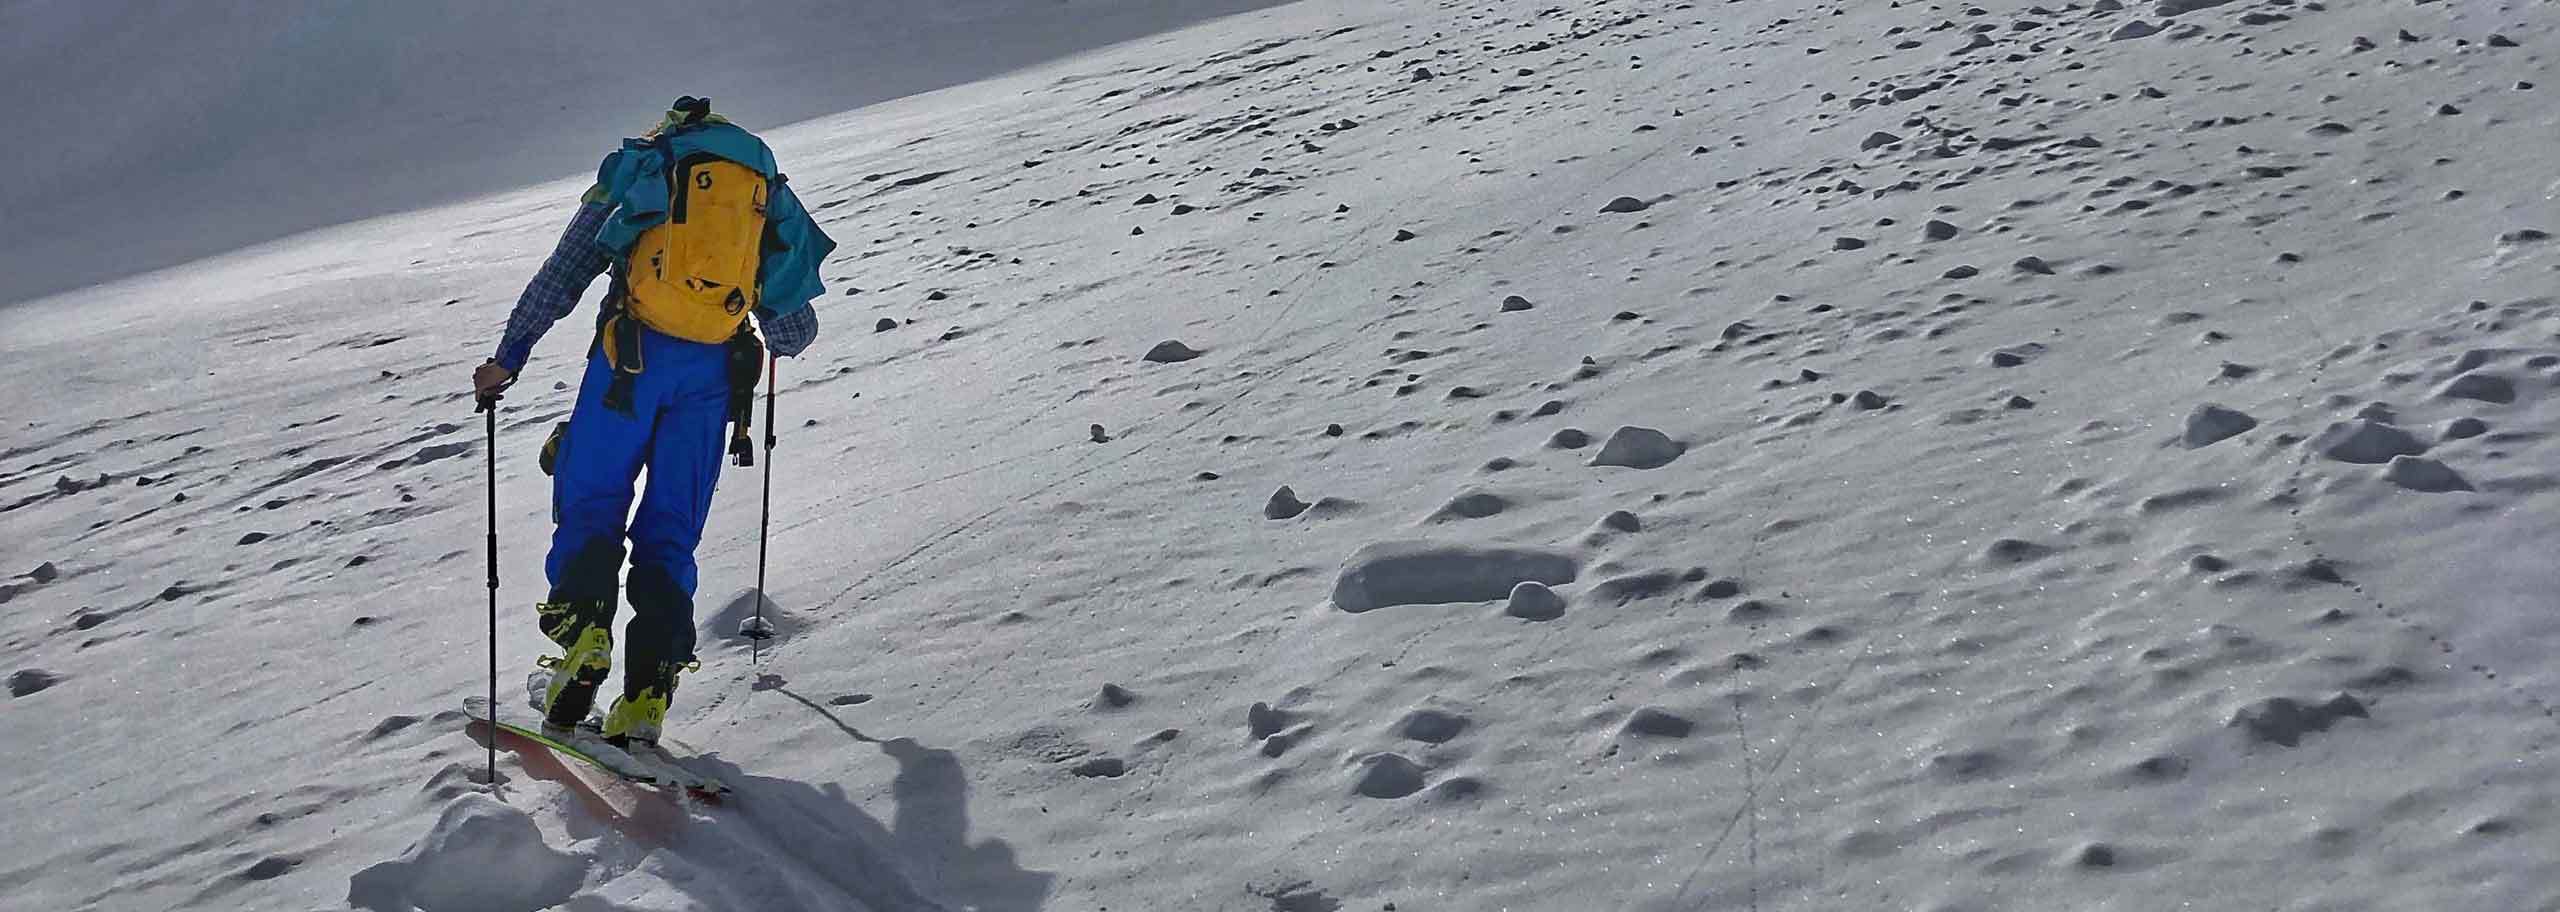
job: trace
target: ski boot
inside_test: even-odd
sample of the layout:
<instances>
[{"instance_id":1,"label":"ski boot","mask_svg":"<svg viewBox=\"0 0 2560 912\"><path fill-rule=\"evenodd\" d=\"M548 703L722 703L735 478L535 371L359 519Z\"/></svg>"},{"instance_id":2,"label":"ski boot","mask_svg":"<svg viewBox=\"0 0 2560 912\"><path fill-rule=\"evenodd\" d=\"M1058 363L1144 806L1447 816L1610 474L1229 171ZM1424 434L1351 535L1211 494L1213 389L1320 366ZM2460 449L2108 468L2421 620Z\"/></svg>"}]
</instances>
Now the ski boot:
<instances>
[{"instance_id":1,"label":"ski boot","mask_svg":"<svg viewBox=\"0 0 2560 912\"><path fill-rule=\"evenodd\" d=\"M610 674L613 650L609 618L597 620L598 610L610 607L589 602L543 602L538 608L545 633L567 650L564 656L545 656L537 663L550 673L540 696L545 729L566 732L587 719L594 707L596 694Z\"/></svg>"},{"instance_id":2,"label":"ski boot","mask_svg":"<svg viewBox=\"0 0 2560 912\"><path fill-rule=\"evenodd\" d=\"M631 749L635 746L654 747L659 740L676 685L677 673L697 670L700 666L698 661L660 665L649 680L629 681L626 694L615 701L602 724L602 735L617 748Z\"/></svg>"}]
</instances>

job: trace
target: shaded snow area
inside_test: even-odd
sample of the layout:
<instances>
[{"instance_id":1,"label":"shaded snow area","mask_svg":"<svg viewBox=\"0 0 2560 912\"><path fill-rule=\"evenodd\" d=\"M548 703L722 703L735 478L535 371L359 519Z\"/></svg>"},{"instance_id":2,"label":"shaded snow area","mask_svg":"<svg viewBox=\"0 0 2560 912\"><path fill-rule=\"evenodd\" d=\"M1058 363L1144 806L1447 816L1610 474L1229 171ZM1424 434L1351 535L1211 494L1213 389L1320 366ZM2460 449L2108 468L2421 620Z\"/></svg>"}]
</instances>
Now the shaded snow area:
<instances>
[{"instance_id":1,"label":"shaded snow area","mask_svg":"<svg viewBox=\"0 0 2560 912\"><path fill-rule=\"evenodd\" d=\"M593 167L614 136L646 129L680 93L710 96L721 111L768 126L955 85L1214 16L1273 6L1280 0L769 0L711 5L685 0L558 2L169 3L158 0L13 0L0 4L0 84L12 85L11 115L43 126L40 136L8 147L0 200L0 304L129 276L328 225L466 199Z\"/></svg>"},{"instance_id":2,"label":"shaded snow area","mask_svg":"<svg viewBox=\"0 0 2560 912\"><path fill-rule=\"evenodd\" d=\"M755 610L756 470L731 470L703 549L702 656L669 721L737 791L718 806L629 787L507 741L493 791L459 700L486 687L482 432L464 385L584 183L572 180L361 223L8 310L0 319L0 666L4 904L26 909L1159 910L2560 909L2560 441L2560 174L2551 169L2560 16L2535 2L1755 3L1308 0L772 132L796 187L840 241L818 347L782 365L769 612L783 628L756 665L734 625ZM500 422L502 685L508 704L545 644L532 625L549 504L534 452L573 399L584 315L546 339Z\"/></svg>"}]
</instances>

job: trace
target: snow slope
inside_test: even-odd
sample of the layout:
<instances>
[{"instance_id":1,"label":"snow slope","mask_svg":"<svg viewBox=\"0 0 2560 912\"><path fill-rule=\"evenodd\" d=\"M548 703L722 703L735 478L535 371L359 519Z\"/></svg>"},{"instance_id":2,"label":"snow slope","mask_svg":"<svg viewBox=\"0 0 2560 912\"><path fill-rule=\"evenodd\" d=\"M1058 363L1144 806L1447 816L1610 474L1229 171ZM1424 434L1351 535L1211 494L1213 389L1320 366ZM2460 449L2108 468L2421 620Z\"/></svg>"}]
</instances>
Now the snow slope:
<instances>
[{"instance_id":1,"label":"snow slope","mask_svg":"<svg viewBox=\"0 0 2560 912\"><path fill-rule=\"evenodd\" d=\"M17 309L1 317L0 562L0 656L14 695L0 706L0 887L26 908L816 910L2560 909L2558 515L2560 179L2549 167L2556 18L2549 3L1740 4L1307 1L776 132L794 180L843 244L819 349L784 365L772 598L785 634L756 666L730 631L752 603L757 478L732 473L704 550L703 659L671 721L741 793L717 809L586 782L542 753L502 752L495 799L470 780L483 752L453 707L483 686L482 446L463 380L560 224L575 181L359 224ZM546 489L531 456L566 407L583 338L562 329L508 401L499 449L506 692L531 663ZM1199 357L1146 361L1168 339Z\"/></svg>"}]
</instances>

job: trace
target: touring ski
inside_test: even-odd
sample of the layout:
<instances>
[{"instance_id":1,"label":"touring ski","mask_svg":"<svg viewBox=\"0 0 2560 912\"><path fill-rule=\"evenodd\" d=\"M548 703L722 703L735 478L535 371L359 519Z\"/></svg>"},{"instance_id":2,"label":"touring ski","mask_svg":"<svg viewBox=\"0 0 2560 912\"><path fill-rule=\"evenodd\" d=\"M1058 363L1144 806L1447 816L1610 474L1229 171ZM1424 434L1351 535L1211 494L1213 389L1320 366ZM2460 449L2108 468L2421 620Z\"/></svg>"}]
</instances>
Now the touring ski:
<instances>
[{"instance_id":1,"label":"touring ski","mask_svg":"<svg viewBox=\"0 0 2560 912\"><path fill-rule=\"evenodd\" d=\"M684 768L674 755L661 746L635 745L636 751L614 747L598 730L585 725L567 732L547 730L539 725L525 725L492 716L487 698L475 696L464 699L464 712L472 720L535 743L559 755L571 758L636 784L679 789L704 797L715 798L729 793L729 786L715 778L703 776ZM678 750L692 751L678 744Z\"/></svg>"}]
</instances>

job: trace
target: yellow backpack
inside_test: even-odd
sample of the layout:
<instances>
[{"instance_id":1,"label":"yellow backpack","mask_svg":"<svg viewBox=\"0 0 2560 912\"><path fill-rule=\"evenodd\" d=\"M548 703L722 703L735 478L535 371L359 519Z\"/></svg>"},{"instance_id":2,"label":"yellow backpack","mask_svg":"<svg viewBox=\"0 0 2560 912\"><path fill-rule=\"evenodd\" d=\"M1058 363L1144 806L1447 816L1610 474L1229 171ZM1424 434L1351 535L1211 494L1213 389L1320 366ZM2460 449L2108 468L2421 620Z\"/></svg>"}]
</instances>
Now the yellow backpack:
<instances>
[{"instance_id":1,"label":"yellow backpack","mask_svg":"<svg viewBox=\"0 0 2560 912\"><path fill-rule=\"evenodd\" d=\"M645 325L670 336L706 343L722 343L731 339L758 301L758 273L767 218L767 179L753 169L712 155L697 153L677 162L670 170L670 209L666 221L641 233L630 251L625 279L625 309Z\"/></svg>"}]
</instances>

